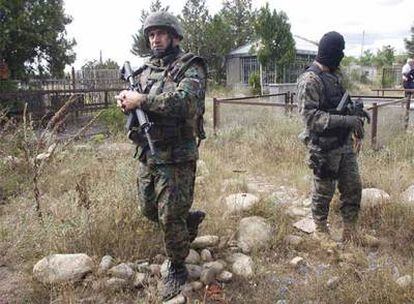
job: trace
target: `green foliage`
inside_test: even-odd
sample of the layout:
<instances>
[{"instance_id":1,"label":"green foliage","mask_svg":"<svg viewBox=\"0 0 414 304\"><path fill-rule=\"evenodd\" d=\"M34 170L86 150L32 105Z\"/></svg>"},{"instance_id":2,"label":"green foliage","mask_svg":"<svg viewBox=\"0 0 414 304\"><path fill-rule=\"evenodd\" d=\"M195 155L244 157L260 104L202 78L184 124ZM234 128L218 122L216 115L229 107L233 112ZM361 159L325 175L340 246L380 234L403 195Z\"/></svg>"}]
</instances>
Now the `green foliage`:
<instances>
[{"instance_id":1,"label":"green foliage","mask_svg":"<svg viewBox=\"0 0 414 304\"><path fill-rule=\"evenodd\" d=\"M387 46L383 46L381 50L378 50L373 62L377 67L392 66L393 63L395 58L395 49L389 45L385 45Z\"/></svg>"},{"instance_id":2,"label":"green foliage","mask_svg":"<svg viewBox=\"0 0 414 304\"><path fill-rule=\"evenodd\" d=\"M5 61L8 64L11 78L23 78L29 74L37 73L41 75L50 75L58 77L63 76L65 65L73 63L75 59L75 55L72 49L76 43L75 40L66 38L66 33L65 26L71 23L72 18L64 13L63 0L8 0L6 1L0 1L0 55Z\"/></svg>"},{"instance_id":3,"label":"green foliage","mask_svg":"<svg viewBox=\"0 0 414 304\"><path fill-rule=\"evenodd\" d=\"M141 10L141 18L140 16L141 27L137 33L132 36L133 40L132 48L131 53L135 55L144 57L150 55L150 49L146 37L145 39L144 31L143 27L145 20L149 14L159 11L168 11L169 6L163 7L160 0L153 0L150 5L149 12L145 10Z\"/></svg>"},{"instance_id":4,"label":"green foliage","mask_svg":"<svg viewBox=\"0 0 414 304\"><path fill-rule=\"evenodd\" d=\"M359 61L360 65L364 66L368 66L372 65L374 57L374 55L371 50L368 49L363 52L363 54L359 59Z\"/></svg>"},{"instance_id":5,"label":"green foliage","mask_svg":"<svg viewBox=\"0 0 414 304\"><path fill-rule=\"evenodd\" d=\"M351 56L345 56L341 62L341 66L347 67L348 66L352 63L358 62L357 61L357 59L355 57Z\"/></svg>"},{"instance_id":6,"label":"green foliage","mask_svg":"<svg viewBox=\"0 0 414 304\"><path fill-rule=\"evenodd\" d=\"M248 80L248 83L251 88L251 91L253 95L260 95L261 93L261 85L260 76L258 72L254 72L256 73L251 73Z\"/></svg>"},{"instance_id":7,"label":"green foliage","mask_svg":"<svg viewBox=\"0 0 414 304\"><path fill-rule=\"evenodd\" d=\"M83 70L88 69L118 69L120 68L118 64L118 63L111 59L107 59L105 62L101 62L95 59L87 62L83 65L81 69Z\"/></svg>"},{"instance_id":8,"label":"green foliage","mask_svg":"<svg viewBox=\"0 0 414 304\"><path fill-rule=\"evenodd\" d=\"M103 122L112 134L114 134L125 131L124 130L124 128L126 116L115 106L105 109L100 118L101 122Z\"/></svg>"},{"instance_id":9,"label":"green foliage","mask_svg":"<svg viewBox=\"0 0 414 304\"><path fill-rule=\"evenodd\" d=\"M414 26L412 26L411 29L411 38L409 39L404 39L405 47L407 51L409 57L413 58L414 56Z\"/></svg>"},{"instance_id":10,"label":"green foliage","mask_svg":"<svg viewBox=\"0 0 414 304\"><path fill-rule=\"evenodd\" d=\"M245 44L252 41L254 37L254 26L255 12L252 12L252 0L224 0L222 9L220 13L226 21L230 26L230 33L233 40L232 48L236 48Z\"/></svg>"}]
</instances>

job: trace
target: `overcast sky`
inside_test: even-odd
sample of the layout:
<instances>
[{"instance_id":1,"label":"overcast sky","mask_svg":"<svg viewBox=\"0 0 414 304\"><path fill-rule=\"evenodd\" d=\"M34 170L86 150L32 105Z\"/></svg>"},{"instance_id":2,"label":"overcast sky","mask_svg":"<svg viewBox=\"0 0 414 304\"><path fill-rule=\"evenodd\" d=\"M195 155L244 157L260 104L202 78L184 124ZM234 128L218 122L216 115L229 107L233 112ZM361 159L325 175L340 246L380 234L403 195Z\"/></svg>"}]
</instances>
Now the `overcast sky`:
<instances>
[{"instance_id":1,"label":"overcast sky","mask_svg":"<svg viewBox=\"0 0 414 304\"><path fill-rule=\"evenodd\" d=\"M399 53L404 51L403 38L410 38L410 29L414 22L414 0L301 0L279 0L275 1L253 0L253 8L258 8L269 2L271 8L278 11L283 10L288 16L293 34L318 41L325 32L335 30L343 34L346 41L346 55L360 56L361 51L363 30L365 34L363 49L370 49L374 52L385 45L392 45ZM87 60L99 59L100 50L102 50L103 60L110 58L121 64L126 60L130 60L133 65L139 65L141 60L130 53L133 40L132 35L137 32L140 27L140 17L142 9L148 10L151 0L120 0L116 1L80 0L65 0L65 12L73 17L73 21L67 28L69 37L75 38L77 42L75 49L77 56L75 67L79 69ZM171 1L161 0L164 5L170 5L170 11L176 14L180 13L185 4L186 0L177 0ZM222 5L222 0L206 0L210 15L218 12Z\"/></svg>"}]
</instances>

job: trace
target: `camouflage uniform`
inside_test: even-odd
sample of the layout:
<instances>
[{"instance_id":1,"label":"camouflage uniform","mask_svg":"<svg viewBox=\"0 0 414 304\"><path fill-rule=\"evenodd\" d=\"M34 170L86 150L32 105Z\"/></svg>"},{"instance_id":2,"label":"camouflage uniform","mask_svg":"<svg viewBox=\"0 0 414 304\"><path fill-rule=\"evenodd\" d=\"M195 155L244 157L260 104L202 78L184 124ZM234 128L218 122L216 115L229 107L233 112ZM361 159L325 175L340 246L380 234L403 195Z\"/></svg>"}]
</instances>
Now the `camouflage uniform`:
<instances>
[{"instance_id":1,"label":"camouflage uniform","mask_svg":"<svg viewBox=\"0 0 414 304\"><path fill-rule=\"evenodd\" d=\"M356 223L360 206L362 188L356 156L353 148L352 131L342 128L332 128L333 120L341 115L332 115L321 105L327 103L326 87L329 86L338 92L343 92L341 75L337 72L333 73L325 72L325 82L315 71L305 71L298 80L298 97L299 109L305 123L305 130L300 136L309 149L309 158L308 163L314 173L312 195L312 213L316 225L326 225L329 209L329 205L335 191L336 181L340 192L341 212L344 223ZM323 136L324 133L330 133L330 136Z\"/></svg>"},{"instance_id":2,"label":"camouflage uniform","mask_svg":"<svg viewBox=\"0 0 414 304\"><path fill-rule=\"evenodd\" d=\"M159 222L164 235L164 242L167 255L173 263L182 263L188 254L189 250L190 240L187 224L189 213L193 200L196 163L198 156L198 149L196 139L196 118L204 113L204 99L206 84L206 68L201 58L190 64L179 78L174 81L173 76L174 67L179 67L181 63L180 58L185 57L184 53L180 52L163 58L152 58L144 67L138 79L143 91L148 94L146 102L141 106L153 124L150 133L155 145L156 154L152 156L145 141L138 144L137 151L139 160L138 181L138 194L142 212L148 218L153 221Z\"/></svg>"}]
</instances>

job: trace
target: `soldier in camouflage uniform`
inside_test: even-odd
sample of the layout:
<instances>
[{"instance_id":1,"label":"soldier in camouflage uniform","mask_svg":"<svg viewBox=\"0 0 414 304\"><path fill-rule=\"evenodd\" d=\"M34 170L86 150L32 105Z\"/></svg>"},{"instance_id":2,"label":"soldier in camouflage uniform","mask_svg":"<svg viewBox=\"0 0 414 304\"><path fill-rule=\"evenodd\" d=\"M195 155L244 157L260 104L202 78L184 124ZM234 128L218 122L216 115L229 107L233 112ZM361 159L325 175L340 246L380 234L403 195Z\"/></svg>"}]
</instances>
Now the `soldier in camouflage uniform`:
<instances>
[{"instance_id":1,"label":"soldier in camouflage uniform","mask_svg":"<svg viewBox=\"0 0 414 304\"><path fill-rule=\"evenodd\" d=\"M147 218L160 224L164 237L165 250L170 262L168 275L164 279L163 301L169 299L178 294L187 277L187 272L184 261L189 252L190 243L196 238L199 223L204 219L205 213L201 211L190 212L193 200L196 165L198 157L198 141L205 137L203 127L204 102L206 86L207 68L203 59L190 53L183 53L179 47L183 35L181 27L176 17L166 12L157 12L147 17L144 24L144 31L152 51L152 58L137 72L139 84L144 94L125 90L118 95L118 105L127 111L139 108L143 110L153 124L149 131L155 147L155 155L151 154L146 140L139 131L131 131L129 137L137 143L137 154L139 159L138 182L138 194L142 212Z\"/></svg>"},{"instance_id":2,"label":"soldier in camouflage uniform","mask_svg":"<svg viewBox=\"0 0 414 304\"><path fill-rule=\"evenodd\" d=\"M363 137L363 121L361 117L347 112L339 113L335 111L346 90L342 87L342 79L339 69L339 65L344 55L345 42L343 36L336 32L329 32L322 37L319 44L317 57L310 67L298 78L298 99L300 112L305 123L305 131L299 136L309 148L309 166L313 170L312 213L316 228L315 236L320 240L331 240L327 222L330 202L334 194L337 183L340 194L341 205L340 209L343 220L343 241L349 241L354 234L360 206L362 186L358 169L357 158L353 148L354 141L360 141Z\"/></svg>"}]
</instances>

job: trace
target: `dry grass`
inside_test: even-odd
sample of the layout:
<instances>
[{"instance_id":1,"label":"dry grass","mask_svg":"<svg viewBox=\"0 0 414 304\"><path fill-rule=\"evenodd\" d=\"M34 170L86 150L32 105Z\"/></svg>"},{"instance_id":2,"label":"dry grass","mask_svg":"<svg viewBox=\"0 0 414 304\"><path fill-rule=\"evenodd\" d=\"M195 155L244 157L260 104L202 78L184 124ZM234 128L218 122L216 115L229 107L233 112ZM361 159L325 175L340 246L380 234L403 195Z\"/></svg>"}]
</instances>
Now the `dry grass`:
<instances>
[{"instance_id":1,"label":"dry grass","mask_svg":"<svg viewBox=\"0 0 414 304\"><path fill-rule=\"evenodd\" d=\"M394 283L396 268L400 275L413 273L414 257L414 209L399 204L399 194L414 182L414 160L413 133L395 136L385 148L377 152L365 148L360 158L364 187L382 188L392 196L392 203L384 208L361 212L362 230L375 234L382 242L380 248L374 251L364 247L355 247L331 255L306 236L304 243L299 249L290 248L283 242L286 234L299 233L291 226L292 220L284 214L283 206L277 206L265 198L250 212L230 217L224 215L222 198L231 193L247 190L248 181L252 178L264 179L275 186L289 186L297 189L299 194L306 197L309 193L309 171L304 164L305 148L297 139L302 124L296 116L286 117L283 112L260 108L248 109L238 107L223 109L223 127L217 136L212 135L211 106L207 110L207 126L210 136L203 144L200 155L208 170L197 182L194 207L206 210L208 214L201 233L232 237L242 216L257 215L265 217L276 230L267 248L251 253L257 265L256 274L251 280L238 279L224 288L229 303L275 303L282 298L291 303L413 303L414 287L402 290ZM24 177L25 168L20 165L1 165L1 171L20 181L11 187L7 204L0 206L0 251L2 263L22 273L28 287L20 290L20 296L14 302L39 303L77 303L81 298L97 297L92 288L92 282L88 281L81 285L46 287L34 282L31 277L31 269L38 259L50 253L86 252L98 262L104 254L110 254L120 261L132 261L142 258L150 258L163 251L157 227L142 217L137 210L135 182L136 161L132 159L133 149L110 143L124 141L124 136L108 138L104 145L90 142L80 145L70 145L63 151L59 151L39 179L40 195L44 221L40 221L33 209L33 197L25 189L31 185ZM138 295L134 292L104 294L109 303L136 303ZM0 149L18 157L22 156L18 147L19 137L8 138L12 141L2 141ZM309 266L299 271L293 270L289 265L289 260L298 255L304 257ZM336 229L341 226L337 203L332 207L331 222ZM335 275L341 278L337 288L328 288L326 281ZM146 303L157 303L148 295L141 295ZM0 186L4 187L9 182L2 177Z\"/></svg>"}]
</instances>

